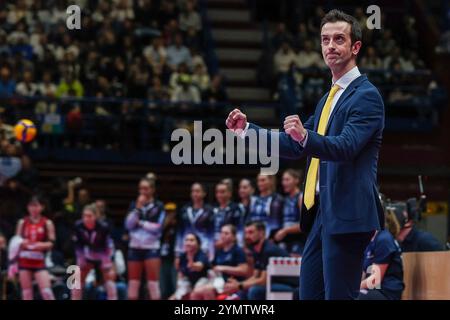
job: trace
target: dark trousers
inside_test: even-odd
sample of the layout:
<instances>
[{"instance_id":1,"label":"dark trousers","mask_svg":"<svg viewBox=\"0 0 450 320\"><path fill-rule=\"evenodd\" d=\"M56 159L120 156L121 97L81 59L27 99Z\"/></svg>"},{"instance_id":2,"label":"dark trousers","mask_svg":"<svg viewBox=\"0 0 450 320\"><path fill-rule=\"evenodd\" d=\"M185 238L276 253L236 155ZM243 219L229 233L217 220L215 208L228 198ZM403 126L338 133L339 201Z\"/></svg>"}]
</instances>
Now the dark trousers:
<instances>
[{"instance_id":1,"label":"dark trousers","mask_svg":"<svg viewBox=\"0 0 450 320\"><path fill-rule=\"evenodd\" d=\"M302 259L300 277L300 300L352 300L358 297L362 275L364 252L374 232L342 234L327 234L323 232L322 221L322 215L319 209L304 248Z\"/></svg>"}]
</instances>

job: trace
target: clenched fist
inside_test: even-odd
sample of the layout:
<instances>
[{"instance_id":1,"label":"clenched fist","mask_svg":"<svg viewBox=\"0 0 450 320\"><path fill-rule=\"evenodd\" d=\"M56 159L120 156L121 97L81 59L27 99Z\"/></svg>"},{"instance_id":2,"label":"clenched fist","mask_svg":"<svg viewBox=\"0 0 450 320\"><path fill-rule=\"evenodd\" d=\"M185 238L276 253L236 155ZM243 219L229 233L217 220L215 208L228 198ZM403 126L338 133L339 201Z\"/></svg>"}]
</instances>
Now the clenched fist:
<instances>
[{"instance_id":1,"label":"clenched fist","mask_svg":"<svg viewBox=\"0 0 450 320\"><path fill-rule=\"evenodd\" d=\"M237 108L230 112L230 113L226 121L226 126L237 134L240 134L245 128L247 124L247 118L245 114L238 109Z\"/></svg>"},{"instance_id":2,"label":"clenched fist","mask_svg":"<svg viewBox=\"0 0 450 320\"><path fill-rule=\"evenodd\" d=\"M284 123L284 129L286 133L287 134L292 137L292 139L298 142L302 142L305 138L308 131L304 128L302 123L298 115L292 115L287 117L286 116Z\"/></svg>"}]
</instances>

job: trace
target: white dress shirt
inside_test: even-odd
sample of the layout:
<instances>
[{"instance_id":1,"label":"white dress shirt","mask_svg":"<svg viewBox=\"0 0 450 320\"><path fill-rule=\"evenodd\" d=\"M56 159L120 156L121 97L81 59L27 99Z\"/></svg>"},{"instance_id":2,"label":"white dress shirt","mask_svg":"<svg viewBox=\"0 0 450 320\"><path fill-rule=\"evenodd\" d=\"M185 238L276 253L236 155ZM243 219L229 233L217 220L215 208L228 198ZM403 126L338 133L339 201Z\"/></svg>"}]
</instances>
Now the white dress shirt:
<instances>
[{"instance_id":1,"label":"white dress shirt","mask_svg":"<svg viewBox=\"0 0 450 320\"><path fill-rule=\"evenodd\" d=\"M335 94L333 98L331 106L329 115L331 115L339 99L342 94L351 83L352 82L361 75L361 74L357 66L356 66L350 70L346 73L340 78L331 85L338 85L340 88ZM319 166L317 178L316 189L316 194L318 194L320 189L319 186L319 182L320 166ZM303 147L306 145L308 137L308 133L307 132L305 139L301 142L300 143Z\"/></svg>"}]
</instances>

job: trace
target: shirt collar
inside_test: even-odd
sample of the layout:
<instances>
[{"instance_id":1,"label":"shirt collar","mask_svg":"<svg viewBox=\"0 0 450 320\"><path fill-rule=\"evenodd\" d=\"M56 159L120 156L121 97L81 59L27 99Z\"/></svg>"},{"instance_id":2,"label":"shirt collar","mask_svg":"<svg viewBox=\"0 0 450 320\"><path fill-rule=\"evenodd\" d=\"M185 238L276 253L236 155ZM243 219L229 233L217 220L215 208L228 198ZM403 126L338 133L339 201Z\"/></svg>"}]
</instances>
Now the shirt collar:
<instances>
[{"instance_id":1,"label":"shirt collar","mask_svg":"<svg viewBox=\"0 0 450 320\"><path fill-rule=\"evenodd\" d=\"M352 82L361 75L361 74L357 66L354 67L346 73L334 83L331 84L335 85L334 84L338 85L341 89L345 90L350 84Z\"/></svg>"}]
</instances>

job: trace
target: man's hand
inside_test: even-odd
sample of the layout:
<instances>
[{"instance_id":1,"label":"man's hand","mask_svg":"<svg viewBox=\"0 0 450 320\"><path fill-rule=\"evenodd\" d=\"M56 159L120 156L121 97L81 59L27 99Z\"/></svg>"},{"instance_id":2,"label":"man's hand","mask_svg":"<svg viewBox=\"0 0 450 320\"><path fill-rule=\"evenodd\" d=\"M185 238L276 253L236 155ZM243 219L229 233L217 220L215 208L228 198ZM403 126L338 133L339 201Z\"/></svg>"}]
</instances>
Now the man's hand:
<instances>
[{"instance_id":1,"label":"man's hand","mask_svg":"<svg viewBox=\"0 0 450 320\"><path fill-rule=\"evenodd\" d=\"M281 229L278 231L277 232L274 237L275 241L279 242L283 240L286 236L287 235L286 230L287 229Z\"/></svg>"},{"instance_id":2,"label":"man's hand","mask_svg":"<svg viewBox=\"0 0 450 320\"><path fill-rule=\"evenodd\" d=\"M292 115L287 117L286 116L284 123L284 129L287 135L288 134L294 140L298 142L302 142L305 139L307 132L298 116L299 115Z\"/></svg>"},{"instance_id":3,"label":"man's hand","mask_svg":"<svg viewBox=\"0 0 450 320\"><path fill-rule=\"evenodd\" d=\"M224 293L229 295L230 294L237 292L239 289L239 283L236 279L232 278L229 278L227 282L225 283L224 288Z\"/></svg>"},{"instance_id":4,"label":"man's hand","mask_svg":"<svg viewBox=\"0 0 450 320\"><path fill-rule=\"evenodd\" d=\"M237 134L239 135L245 128L247 124L247 118L245 114L238 109L237 108L230 112L230 113L226 121L226 126Z\"/></svg>"}]
</instances>

